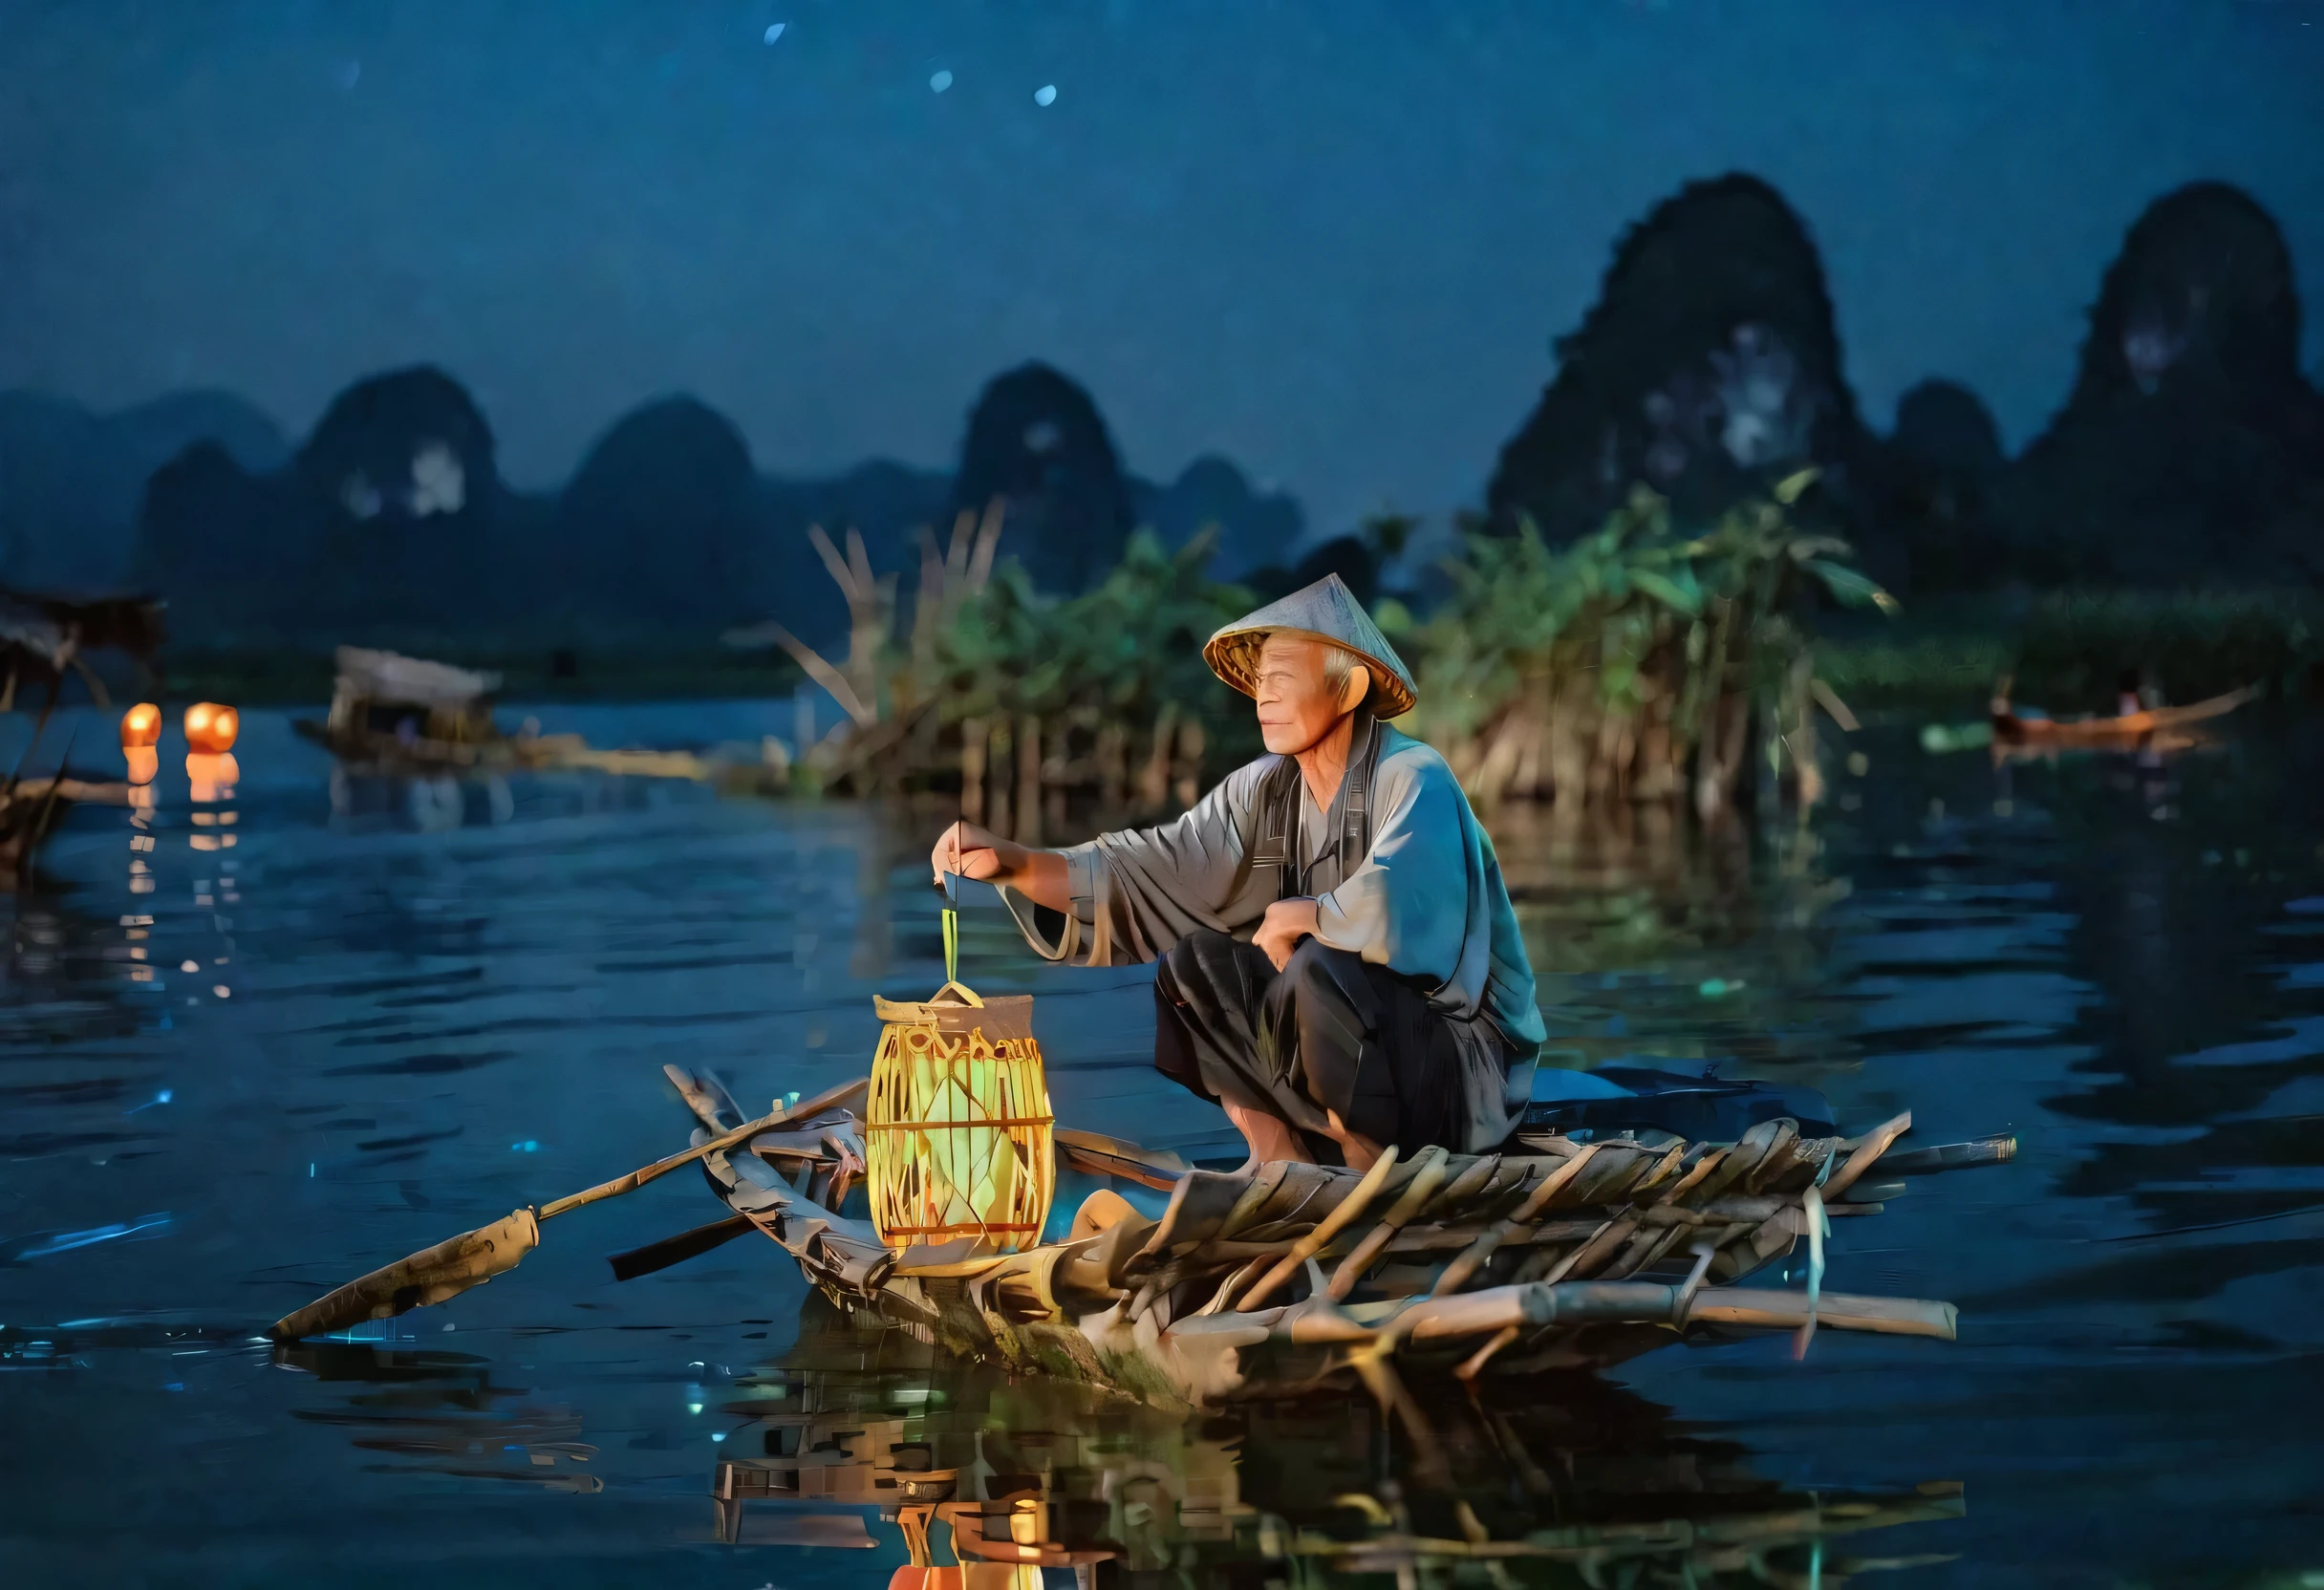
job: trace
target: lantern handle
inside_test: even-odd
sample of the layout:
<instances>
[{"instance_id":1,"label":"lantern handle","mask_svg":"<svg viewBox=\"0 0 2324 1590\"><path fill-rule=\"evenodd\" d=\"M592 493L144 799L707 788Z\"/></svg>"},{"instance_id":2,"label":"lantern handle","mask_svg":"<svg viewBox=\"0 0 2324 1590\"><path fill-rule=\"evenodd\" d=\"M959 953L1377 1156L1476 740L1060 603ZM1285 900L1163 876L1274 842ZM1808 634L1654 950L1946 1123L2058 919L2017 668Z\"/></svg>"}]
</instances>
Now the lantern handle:
<instances>
[{"instance_id":1,"label":"lantern handle","mask_svg":"<svg viewBox=\"0 0 2324 1590\"><path fill-rule=\"evenodd\" d=\"M960 1001L969 1005L980 1008L986 1003L975 992L954 978L946 982L931 999L928 1002L932 1004L941 1001L946 994L958 994Z\"/></svg>"},{"instance_id":2,"label":"lantern handle","mask_svg":"<svg viewBox=\"0 0 2324 1590\"><path fill-rule=\"evenodd\" d=\"M948 985L957 984L958 950L958 839L957 826L954 830L954 868L942 873L941 881L945 902L941 914L942 940Z\"/></svg>"}]
</instances>

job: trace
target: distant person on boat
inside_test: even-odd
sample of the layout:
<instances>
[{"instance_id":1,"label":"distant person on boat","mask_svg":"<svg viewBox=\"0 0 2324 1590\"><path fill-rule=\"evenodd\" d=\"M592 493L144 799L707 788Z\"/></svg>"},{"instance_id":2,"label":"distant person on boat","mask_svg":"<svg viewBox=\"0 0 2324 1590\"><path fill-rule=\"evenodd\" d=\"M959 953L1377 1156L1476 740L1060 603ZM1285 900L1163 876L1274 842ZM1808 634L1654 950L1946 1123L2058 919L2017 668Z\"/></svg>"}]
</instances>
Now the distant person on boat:
<instances>
[{"instance_id":1,"label":"distant person on boat","mask_svg":"<svg viewBox=\"0 0 2324 1590\"><path fill-rule=\"evenodd\" d=\"M1336 574L1218 630L1204 654L1221 679L1254 698L1267 755L1235 771L1181 818L1155 827L1114 832L1060 851L1018 846L966 821L949 827L931 852L934 871L995 882L1028 940L1045 957L1098 966L1158 961L1156 1068L1226 1110L1258 1161L1327 1159L1365 1169L1391 1143L1407 1155L1430 1144L1475 1153L1500 1145L1526 1107L1543 1031L1531 970L1492 844L1441 756L1382 721L1412 709L1417 687L1393 649Z\"/></svg>"}]
</instances>

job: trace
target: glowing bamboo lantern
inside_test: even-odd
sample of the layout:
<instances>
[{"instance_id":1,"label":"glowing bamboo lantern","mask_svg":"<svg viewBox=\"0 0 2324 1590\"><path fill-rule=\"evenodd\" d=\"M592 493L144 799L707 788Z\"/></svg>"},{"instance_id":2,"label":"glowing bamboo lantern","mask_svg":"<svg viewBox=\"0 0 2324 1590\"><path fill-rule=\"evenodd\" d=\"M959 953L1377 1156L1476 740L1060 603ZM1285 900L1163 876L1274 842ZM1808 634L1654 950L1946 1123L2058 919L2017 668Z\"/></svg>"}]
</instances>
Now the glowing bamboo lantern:
<instances>
[{"instance_id":1,"label":"glowing bamboo lantern","mask_svg":"<svg viewBox=\"0 0 2324 1590\"><path fill-rule=\"evenodd\" d=\"M238 736L239 717L234 707L208 702L199 702L187 707L183 720L183 727L189 750L197 753L222 754L232 749Z\"/></svg>"},{"instance_id":2,"label":"glowing bamboo lantern","mask_svg":"<svg viewBox=\"0 0 2324 1590\"><path fill-rule=\"evenodd\" d=\"M161 714L157 704L141 701L128 709L122 717L119 730L121 746L125 752L158 745L161 728Z\"/></svg>"},{"instance_id":3,"label":"glowing bamboo lantern","mask_svg":"<svg viewBox=\"0 0 2324 1590\"><path fill-rule=\"evenodd\" d=\"M955 979L925 1002L873 999L884 1027L872 1067L866 1119L868 1186L872 1222L892 1248L974 1236L992 1251L1006 1251L1037 1242L1054 1192L1053 1121L1042 1058L1031 1030L1029 995L984 1000Z\"/></svg>"}]
</instances>

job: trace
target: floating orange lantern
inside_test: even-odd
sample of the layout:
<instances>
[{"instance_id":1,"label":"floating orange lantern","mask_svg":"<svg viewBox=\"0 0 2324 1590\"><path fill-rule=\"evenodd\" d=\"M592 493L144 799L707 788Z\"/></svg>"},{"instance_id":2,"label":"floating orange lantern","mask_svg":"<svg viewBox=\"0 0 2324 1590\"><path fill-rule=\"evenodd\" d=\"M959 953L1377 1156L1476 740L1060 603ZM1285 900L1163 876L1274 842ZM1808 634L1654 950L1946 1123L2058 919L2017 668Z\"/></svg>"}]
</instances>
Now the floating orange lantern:
<instances>
[{"instance_id":1,"label":"floating orange lantern","mask_svg":"<svg viewBox=\"0 0 2324 1590\"><path fill-rule=\"evenodd\" d=\"M134 786L148 786L158 774L159 764L158 752L151 743L126 747L124 753L126 759L129 783Z\"/></svg>"},{"instance_id":2,"label":"floating orange lantern","mask_svg":"<svg viewBox=\"0 0 2324 1590\"><path fill-rule=\"evenodd\" d=\"M187 707L183 720L183 727L189 750L197 753L221 754L232 749L238 736L239 717L235 708L209 702L199 702Z\"/></svg>"},{"instance_id":3,"label":"floating orange lantern","mask_svg":"<svg viewBox=\"0 0 2324 1590\"><path fill-rule=\"evenodd\" d=\"M157 746L161 728L161 711L155 703L141 702L127 709L120 722L120 742L124 751Z\"/></svg>"}]
</instances>

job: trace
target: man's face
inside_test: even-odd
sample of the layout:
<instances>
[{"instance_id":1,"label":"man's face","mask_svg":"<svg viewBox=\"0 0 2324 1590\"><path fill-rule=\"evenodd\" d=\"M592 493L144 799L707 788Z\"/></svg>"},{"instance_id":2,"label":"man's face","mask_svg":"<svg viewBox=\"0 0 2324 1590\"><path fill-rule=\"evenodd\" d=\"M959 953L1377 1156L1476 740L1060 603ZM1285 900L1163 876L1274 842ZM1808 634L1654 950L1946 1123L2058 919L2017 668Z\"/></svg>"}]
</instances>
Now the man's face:
<instances>
[{"instance_id":1,"label":"man's face","mask_svg":"<svg viewBox=\"0 0 2324 1590\"><path fill-rule=\"evenodd\" d=\"M1295 756L1319 742L1356 703L1368 677L1359 663L1338 691L1326 681L1326 662L1334 649L1323 642L1301 637L1270 636L1263 643L1257 672L1255 702L1263 741L1270 753Z\"/></svg>"}]
</instances>

